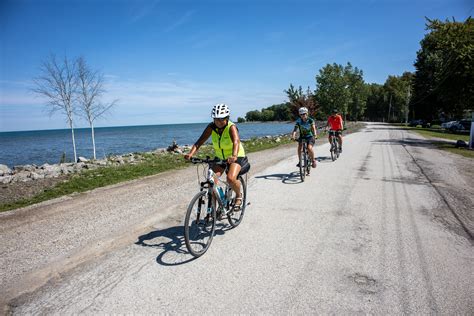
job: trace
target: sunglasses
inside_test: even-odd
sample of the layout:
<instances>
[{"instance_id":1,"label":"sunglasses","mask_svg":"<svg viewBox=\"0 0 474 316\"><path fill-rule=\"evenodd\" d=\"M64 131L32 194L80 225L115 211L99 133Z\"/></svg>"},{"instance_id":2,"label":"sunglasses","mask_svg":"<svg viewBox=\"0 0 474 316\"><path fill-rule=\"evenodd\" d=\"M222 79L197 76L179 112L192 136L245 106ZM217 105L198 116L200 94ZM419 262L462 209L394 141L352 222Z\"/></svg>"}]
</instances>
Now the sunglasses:
<instances>
[{"instance_id":1,"label":"sunglasses","mask_svg":"<svg viewBox=\"0 0 474 316\"><path fill-rule=\"evenodd\" d=\"M226 120L226 118L215 118L213 119L221 122Z\"/></svg>"}]
</instances>

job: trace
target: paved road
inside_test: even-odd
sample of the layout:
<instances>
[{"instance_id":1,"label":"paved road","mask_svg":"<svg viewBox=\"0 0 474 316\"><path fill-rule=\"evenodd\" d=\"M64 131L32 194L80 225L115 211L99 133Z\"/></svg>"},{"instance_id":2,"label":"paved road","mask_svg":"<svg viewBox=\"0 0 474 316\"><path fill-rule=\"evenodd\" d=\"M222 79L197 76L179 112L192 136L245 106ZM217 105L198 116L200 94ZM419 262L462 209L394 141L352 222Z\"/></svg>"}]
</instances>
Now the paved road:
<instances>
[{"instance_id":1,"label":"paved road","mask_svg":"<svg viewBox=\"0 0 474 316\"><path fill-rule=\"evenodd\" d=\"M8 295L24 293L9 302L11 312L16 314L127 313L249 313L287 314L344 313L408 314L412 313L469 314L473 312L474 257L472 236L473 182L471 161L433 149L421 137L381 124L369 124L365 131L345 136L344 153L338 161L330 162L327 144L317 146L318 166L304 183L300 183L295 165L294 145L253 155L254 166L249 181L249 206L243 223L235 230L221 224L209 251L196 261L187 253L181 229L187 200L191 200L195 186L195 172L192 168L175 173L96 191L59 202L0 217L2 237L1 252L8 269L2 265L2 282L8 285ZM63 223L63 231L51 223L53 239L44 228L36 235L30 232L36 221L29 214L35 211L52 221L60 212L63 221L69 222L80 205L88 223L74 222L75 230ZM51 254L45 256L36 244L43 234L49 236L41 243L49 246ZM157 216L157 204L166 211ZM86 206L94 202L102 201L101 206ZM28 293L27 284L33 289L41 285L36 291ZM15 234L21 242L9 242ZM12 267L16 255L18 267ZM175 188L168 184L181 183Z\"/></svg>"}]
</instances>

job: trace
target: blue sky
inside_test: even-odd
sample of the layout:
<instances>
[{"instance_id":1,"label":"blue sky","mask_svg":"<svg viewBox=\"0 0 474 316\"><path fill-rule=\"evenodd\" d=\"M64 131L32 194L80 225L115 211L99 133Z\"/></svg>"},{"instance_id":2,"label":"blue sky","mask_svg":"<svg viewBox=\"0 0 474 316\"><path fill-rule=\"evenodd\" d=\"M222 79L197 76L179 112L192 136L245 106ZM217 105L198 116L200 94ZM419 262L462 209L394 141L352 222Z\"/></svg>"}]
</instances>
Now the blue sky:
<instances>
[{"instance_id":1,"label":"blue sky","mask_svg":"<svg viewBox=\"0 0 474 316\"><path fill-rule=\"evenodd\" d=\"M97 126L166 124L208 121L212 104L224 102L230 104L233 120L249 111L287 101L284 91L292 84L315 89L315 74L328 63L344 64L349 62L363 70L365 82L383 83L388 75L400 75L405 71L414 71L413 63L421 40L425 33L425 17L442 19L451 18L462 21L472 14L474 5L465 0L368 0L364 1L312 0L164 0L158 1L146 0L0 0L0 131L47 129L63 128L67 126L64 117L57 115L50 117L45 109L45 101L31 92L33 78L39 75L39 64L51 54L73 58L82 55L91 67L105 74L107 92L102 101L119 100L118 105L107 117L98 121ZM77 120L76 126L85 127L86 122Z\"/></svg>"}]
</instances>

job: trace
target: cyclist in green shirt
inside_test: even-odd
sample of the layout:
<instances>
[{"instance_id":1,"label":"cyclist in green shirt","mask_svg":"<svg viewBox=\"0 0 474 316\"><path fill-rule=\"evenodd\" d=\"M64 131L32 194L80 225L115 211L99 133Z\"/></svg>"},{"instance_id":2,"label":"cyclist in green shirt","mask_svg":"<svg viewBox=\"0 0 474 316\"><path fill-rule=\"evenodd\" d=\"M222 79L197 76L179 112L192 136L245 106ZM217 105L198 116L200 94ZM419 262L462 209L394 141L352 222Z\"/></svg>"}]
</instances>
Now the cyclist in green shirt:
<instances>
[{"instance_id":1,"label":"cyclist in green shirt","mask_svg":"<svg viewBox=\"0 0 474 316\"><path fill-rule=\"evenodd\" d=\"M295 141L296 137L296 133L299 129L298 150L298 158L300 158L302 150L302 141L306 141L309 155L312 162L312 167L315 168L316 166L316 160L314 155L313 146L315 143L315 138L317 138L317 132L314 120L308 116L308 109L305 107L301 107L299 110L300 117L296 120L296 123L292 135L292 137ZM297 166L299 167L299 162Z\"/></svg>"}]
</instances>

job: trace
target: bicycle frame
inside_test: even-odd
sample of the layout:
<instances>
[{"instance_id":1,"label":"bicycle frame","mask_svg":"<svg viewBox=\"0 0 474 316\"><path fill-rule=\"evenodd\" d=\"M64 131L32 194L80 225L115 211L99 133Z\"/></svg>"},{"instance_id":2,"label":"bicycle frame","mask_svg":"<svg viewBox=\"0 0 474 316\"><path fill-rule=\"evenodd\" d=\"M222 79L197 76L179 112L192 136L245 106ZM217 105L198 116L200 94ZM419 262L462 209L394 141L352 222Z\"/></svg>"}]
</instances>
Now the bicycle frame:
<instances>
[{"instance_id":1,"label":"bicycle frame","mask_svg":"<svg viewBox=\"0 0 474 316\"><path fill-rule=\"evenodd\" d=\"M213 193L216 201L219 205L218 211L229 207L229 195L231 191L231 188L228 182L219 178L215 172L210 168L208 168L206 182L201 183L201 191L204 189L203 184L209 184L209 193ZM223 200L217 187L223 188L224 196ZM217 180L225 185L224 186L220 186L216 183L216 179Z\"/></svg>"}]
</instances>

